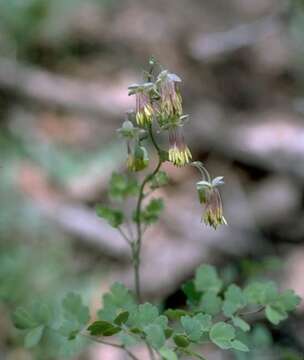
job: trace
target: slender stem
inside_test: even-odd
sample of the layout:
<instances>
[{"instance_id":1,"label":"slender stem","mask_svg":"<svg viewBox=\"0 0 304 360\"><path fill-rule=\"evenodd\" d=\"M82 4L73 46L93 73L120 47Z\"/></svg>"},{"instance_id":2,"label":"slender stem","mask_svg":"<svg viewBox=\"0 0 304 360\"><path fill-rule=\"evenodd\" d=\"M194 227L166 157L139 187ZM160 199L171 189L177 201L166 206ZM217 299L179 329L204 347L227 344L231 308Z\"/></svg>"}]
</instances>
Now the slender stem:
<instances>
[{"instance_id":1,"label":"slender stem","mask_svg":"<svg viewBox=\"0 0 304 360\"><path fill-rule=\"evenodd\" d=\"M139 192L135 213L136 225L137 238L132 244L132 255L133 261L134 271L135 291L138 302L141 302L140 275L140 257L142 241L143 230L142 228L141 217L142 203L145 196L144 191L146 184L153 179L153 178L158 172L163 162L160 155L160 150L157 144L153 134L152 128L150 125L149 130L149 134L152 142L159 156L157 165L153 172L152 172L145 177L140 187Z\"/></svg>"},{"instance_id":2,"label":"slender stem","mask_svg":"<svg viewBox=\"0 0 304 360\"><path fill-rule=\"evenodd\" d=\"M81 333L82 336L86 337L92 341L99 343L117 348L118 348L124 351L128 354L131 359L135 360L139 360L134 354L123 345L114 343L108 341L102 340L98 338L93 337L87 334Z\"/></svg>"},{"instance_id":3,"label":"slender stem","mask_svg":"<svg viewBox=\"0 0 304 360\"><path fill-rule=\"evenodd\" d=\"M146 342L146 346L148 350L149 356L151 360L155 360L155 358L153 350L151 346Z\"/></svg>"},{"instance_id":4,"label":"slender stem","mask_svg":"<svg viewBox=\"0 0 304 360\"><path fill-rule=\"evenodd\" d=\"M129 238L123 230L122 228L118 227L117 229L121 235L126 241L128 244L131 244L131 240Z\"/></svg>"}]
</instances>

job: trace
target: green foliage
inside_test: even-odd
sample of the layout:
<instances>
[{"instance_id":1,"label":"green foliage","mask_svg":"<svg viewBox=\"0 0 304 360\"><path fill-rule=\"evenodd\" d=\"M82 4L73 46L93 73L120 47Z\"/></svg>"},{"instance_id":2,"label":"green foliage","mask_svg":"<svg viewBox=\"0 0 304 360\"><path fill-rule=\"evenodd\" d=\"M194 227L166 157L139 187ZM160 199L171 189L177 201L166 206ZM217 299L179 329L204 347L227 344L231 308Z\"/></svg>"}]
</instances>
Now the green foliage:
<instances>
[{"instance_id":1,"label":"green foliage","mask_svg":"<svg viewBox=\"0 0 304 360\"><path fill-rule=\"evenodd\" d=\"M118 201L122 201L126 199L128 197L136 195L138 191L138 185L137 180L126 175L119 174L115 173L113 173L110 181L109 188L109 194L111 198Z\"/></svg>"},{"instance_id":2,"label":"green foliage","mask_svg":"<svg viewBox=\"0 0 304 360\"><path fill-rule=\"evenodd\" d=\"M257 282L247 285L244 290L235 284L230 284L226 289L222 289L223 284L214 267L207 265L202 265L197 270L194 281L187 282L183 289L190 298L190 311L182 309L168 309L162 315L156 306L149 303L137 304L132 294L124 285L117 283L113 284L109 292L103 295L103 307L98 312L99 319L88 325L89 319L89 310L82 302L79 295L70 293L63 299L61 309L61 324L54 327L52 320L54 313L50 307L44 304L40 304L27 308L18 308L13 316L13 320L16 327L26 331L25 342L26 347L33 347L39 343L48 329L53 329L67 339L62 348L65 352L69 352L69 343L78 346L79 336L86 328L89 336L99 338L113 336L118 336L122 346L130 347L141 341L148 343L151 347L160 353L163 359L175 360L179 358L179 354L184 354L193 358L204 359L200 354L192 350L192 345L199 344L209 339L211 343L223 350L230 350L239 353L247 353L251 347L262 346L268 346L269 338L263 327L255 327L250 333L250 325L245 319L247 308L252 312L252 305L257 312L265 308L265 316L272 324L277 324L288 317L288 312L293 311L299 303L300 299L293 291L289 290L279 293L273 282ZM216 321L218 316L225 317L223 321Z\"/></svg>"},{"instance_id":3,"label":"green foliage","mask_svg":"<svg viewBox=\"0 0 304 360\"><path fill-rule=\"evenodd\" d=\"M156 222L159 218L160 214L164 208L164 204L163 199L159 198L157 199L151 199L151 200L142 212L141 215L142 222L148 225Z\"/></svg>"},{"instance_id":4,"label":"green foliage","mask_svg":"<svg viewBox=\"0 0 304 360\"><path fill-rule=\"evenodd\" d=\"M116 228L120 226L123 222L124 215L123 214L120 210L114 209L98 204L96 207L96 212L98 216L105 219L112 227Z\"/></svg>"},{"instance_id":5,"label":"green foliage","mask_svg":"<svg viewBox=\"0 0 304 360\"><path fill-rule=\"evenodd\" d=\"M114 322L120 316L122 312L132 313L136 306L135 301L129 290L125 288L122 284L118 283L114 283L111 287L111 291L103 295L103 308L98 311L98 315L100 319L105 320L110 322Z\"/></svg>"},{"instance_id":6,"label":"green foliage","mask_svg":"<svg viewBox=\"0 0 304 360\"><path fill-rule=\"evenodd\" d=\"M151 189L156 189L163 186L167 185L169 181L169 178L166 172L162 171L160 171L152 178L151 183L150 185Z\"/></svg>"},{"instance_id":7,"label":"green foliage","mask_svg":"<svg viewBox=\"0 0 304 360\"><path fill-rule=\"evenodd\" d=\"M217 272L215 268L209 265L202 265L196 270L195 281L194 279L195 286L197 291L208 291L213 292L216 294L221 290L222 286L222 281L218 276Z\"/></svg>"}]
</instances>

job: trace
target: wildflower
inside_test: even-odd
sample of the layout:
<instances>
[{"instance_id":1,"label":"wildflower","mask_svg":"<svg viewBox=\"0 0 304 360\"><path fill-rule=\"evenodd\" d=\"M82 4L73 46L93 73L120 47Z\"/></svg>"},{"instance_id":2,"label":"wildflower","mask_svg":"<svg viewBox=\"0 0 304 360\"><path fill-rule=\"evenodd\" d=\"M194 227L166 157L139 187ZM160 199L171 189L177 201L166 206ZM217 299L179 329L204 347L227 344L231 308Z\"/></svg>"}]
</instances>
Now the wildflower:
<instances>
[{"instance_id":1,"label":"wildflower","mask_svg":"<svg viewBox=\"0 0 304 360\"><path fill-rule=\"evenodd\" d=\"M129 95L135 94L136 98L136 113L135 117L138 125L144 127L151 125L153 120L154 110L151 101L149 93L154 85L151 83L146 83L142 85L136 84L129 86Z\"/></svg>"},{"instance_id":2,"label":"wildflower","mask_svg":"<svg viewBox=\"0 0 304 360\"><path fill-rule=\"evenodd\" d=\"M218 191L217 186L223 183L222 177L217 177L211 182L203 180L197 183L197 189L200 203L204 205L202 217L202 221L207 225L209 225L216 229L218 225L222 224L227 225L227 222L223 215L223 210L221 198L219 190Z\"/></svg>"},{"instance_id":3,"label":"wildflower","mask_svg":"<svg viewBox=\"0 0 304 360\"><path fill-rule=\"evenodd\" d=\"M168 153L169 157L169 161L170 161L176 166L183 166L189 163L192 158L192 155L188 147L185 143L184 138L182 131L182 129L179 125L179 127L173 127L168 130L169 132L169 139L170 147Z\"/></svg>"},{"instance_id":4,"label":"wildflower","mask_svg":"<svg viewBox=\"0 0 304 360\"><path fill-rule=\"evenodd\" d=\"M183 110L182 109L182 98L177 84L181 82L181 79L176 75L168 72L167 70L161 72L158 76L156 83L158 87L160 98L160 114L161 118L166 119L169 121L173 118L179 118L182 114Z\"/></svg>"},{"instance_id":5,"label":"wildflower","mask_svg":"<svg viewBox=\"0 0 304 360\"><path fill-rule=\"evenodd\" d=\"M128 145L128 150L127 167L130 171L134 171L134 172L143 170L144 169L148 166L149 161L147 151L143 146L136 145L133 152L132 152L129 143Z\"/></svg>"}]
</instances>

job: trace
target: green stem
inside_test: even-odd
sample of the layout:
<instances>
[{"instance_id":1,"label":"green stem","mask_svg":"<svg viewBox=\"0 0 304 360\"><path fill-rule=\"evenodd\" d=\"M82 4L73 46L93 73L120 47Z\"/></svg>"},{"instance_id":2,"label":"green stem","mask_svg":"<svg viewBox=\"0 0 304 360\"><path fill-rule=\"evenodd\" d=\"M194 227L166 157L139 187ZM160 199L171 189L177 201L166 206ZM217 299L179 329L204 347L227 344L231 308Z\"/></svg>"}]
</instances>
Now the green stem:
<instances>
[{"instance_id":1,"label":"green stem","mask_svg":"<svg viewBox=\"0 0 304 360\"><path fill-rule=\"evenodd\" d=\"M152 172L145 177L140 187L139 192L135 213L136 225L137 236L136 240L132 244L132 257L134 269L135 292L138 302L141 302L140 275L140 260L142 240L142 234L143 236L141 219L142 203L145 196L144 191L146 184L153 179L153 178L158 172L163 162L160 155L160 150L156 142L153 134L152 127L149 127L149 134L152 142L157 152L159 157L157 165L153 172Z\"/></svg>"}]
</instances>

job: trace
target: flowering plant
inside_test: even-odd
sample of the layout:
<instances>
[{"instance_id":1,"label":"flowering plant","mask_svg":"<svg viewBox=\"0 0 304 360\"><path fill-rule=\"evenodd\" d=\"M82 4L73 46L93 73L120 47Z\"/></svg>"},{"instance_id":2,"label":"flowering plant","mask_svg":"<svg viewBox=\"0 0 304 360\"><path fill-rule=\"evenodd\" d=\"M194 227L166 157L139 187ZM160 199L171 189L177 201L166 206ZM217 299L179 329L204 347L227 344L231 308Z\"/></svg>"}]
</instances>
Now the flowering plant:
<instances>
[{"instance_id":1,"label":"flowering plant","mask_svg":"<svg viewBox=\"0 0 304 360\"><path fill-rule=\"evenodd\" d=\"M208 342L221 349L242 352L250 352L250 339L249 334L253 326L252 315L263 313L270 323L277 325L288 317L288 313L294 310L301 300L292 290L279 291L276 285L271 281L250 283L242 288L235 284L228 284L223 281L214 267L209 265L201 265L196 271L194 279L183 285L182 289L187 299L187 303L183 308L162 310L153 304L142 301L140 274L141 256L144 229L157 221L164 206L162 199L150 197L154 190L168 183L168 176L161 168L162 164L167 161L178 167L189 165L194 166L199 172L202 178L196 185L199 201L202 205L202 221L215 229L221 225L226 225L219 188L223 183L223 177L212 178L201 162L196 161L192 162L192 154L184 139L183 128L188 118L183 112L182 99L180 91L181 79L176 75L164 69L155 74L156 62L152 59L144 83L130 85L128 94L135 97L135 110L128 113L126 118L118 132L126 143L126 165L129 175L113 174L110 182L109 191L110 198L119 203L130 197L135 197L135 206L131 224L122 210L118 208L99 204L96 208L97 215L105 220L117 230L130 247L134 272L134 293L121 284L117 283L113 284L109 292L104 295L102 307L91 321L88 308L83 304L79 295L70 292L64 299L60 310L55 310L46 304L37 304L31 308L18 308L14 314L13 319L16 327L25 331L25 346L32 347L49 336L49 332L58 334L67 353L75 345L87 340L98 342L122 349L133 360L139 359L133 349L140 342L147 348L147 354L151 360L156 359L175 360L183 357L203 359L202 350ZM158 158L156 167L139 182L134 174L149 168L148 141L153 146ZM158 131L168 133L168 146L160 144L156 135Z\"/></svg>"}]
</instances>

